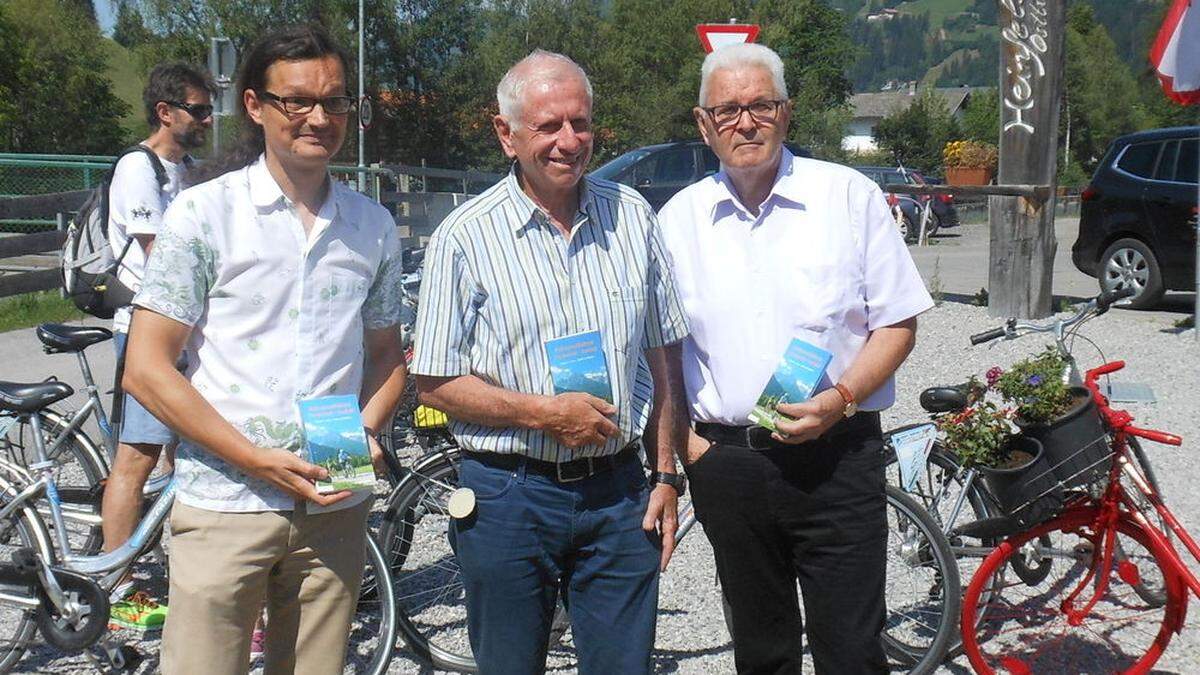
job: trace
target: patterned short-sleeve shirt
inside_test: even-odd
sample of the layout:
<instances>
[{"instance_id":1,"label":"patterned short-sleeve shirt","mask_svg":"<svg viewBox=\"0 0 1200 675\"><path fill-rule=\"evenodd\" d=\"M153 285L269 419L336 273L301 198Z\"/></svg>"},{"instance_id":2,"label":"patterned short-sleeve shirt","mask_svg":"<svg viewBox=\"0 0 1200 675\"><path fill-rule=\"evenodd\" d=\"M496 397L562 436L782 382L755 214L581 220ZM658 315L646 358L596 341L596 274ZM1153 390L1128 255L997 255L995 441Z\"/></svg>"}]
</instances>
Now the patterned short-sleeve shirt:
<instances>
[{"instance_id":1,"label":"patterned short-sleeve shirt","mask_svg":"<svg viewBox=\"0 0 1200 675\"><path fill-rule=\"evenodd\" d=\"M436 230L427 247L415 335L413 373L431 376L476 375L488 383L513 391L544 395L555 394L545 341L596 329L601 337L619 429L604 445L568 449L544 431L493 427L451 420L451 431L467 450L523 454L553 462L615 453L643 432L652 403L652 382L644 350L678 342L688 334L687 322L678 298L654 213L640 195L626 186L587 177L581 182L580 207L569 238L563 236L522 190L515 169L505 179L451 213Z\"/></svg>"},{"instance_id":2,"label":"patterned short-sleeve shirt","mask_svg":"<svg viewBox=\"0 0 1200 675\"><path fill-rule=\"evenodd\" d=\"M256 163L182 192L167 210L134 304L190 326L188 380L217 411L256 445L301 451L301 435L295 401L309 397L360 393L364 364L364 330L393 326L401 320L401 247L393 218L384 208L333 180L308 237L294 209L260 158ZM264 482L246 475L185 437L177 452L178 499L187 505L208 510L236 512L294 509L294 499Z\"/></svg>"}]
</instances>

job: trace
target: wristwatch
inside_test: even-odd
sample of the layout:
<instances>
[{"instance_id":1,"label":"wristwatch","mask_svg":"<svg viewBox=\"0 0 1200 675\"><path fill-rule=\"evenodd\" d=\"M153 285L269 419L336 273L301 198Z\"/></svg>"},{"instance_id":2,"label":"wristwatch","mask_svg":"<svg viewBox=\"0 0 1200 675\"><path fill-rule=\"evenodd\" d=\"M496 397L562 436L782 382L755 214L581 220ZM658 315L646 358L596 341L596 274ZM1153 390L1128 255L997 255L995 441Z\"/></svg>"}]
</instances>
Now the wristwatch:
<instances>
[{"instance_id":1,"label":"wristwatch","mask_svg":"<svg viewBox=\"0 0 1200 675\"><path fill-rule=\"evenodd\" d=\"M687 478L681 474L653 471L650 475L650 482L652 486L662 483L670 486L674 488L679 496L684 496L687 486Z\"/></svg>"},{"instance_id":2,"label":"wristwatch","mask_svg":"<svg viewBox=\"0 0 1200 675\"><path fill-rule=\"evenodd\" d=\"M847 418L851 417L858 412L858 404L852 391L845 385L841 383L833 385L845 402L845 406L843 410L843 415Z\"/></svg>"}]
</instances>

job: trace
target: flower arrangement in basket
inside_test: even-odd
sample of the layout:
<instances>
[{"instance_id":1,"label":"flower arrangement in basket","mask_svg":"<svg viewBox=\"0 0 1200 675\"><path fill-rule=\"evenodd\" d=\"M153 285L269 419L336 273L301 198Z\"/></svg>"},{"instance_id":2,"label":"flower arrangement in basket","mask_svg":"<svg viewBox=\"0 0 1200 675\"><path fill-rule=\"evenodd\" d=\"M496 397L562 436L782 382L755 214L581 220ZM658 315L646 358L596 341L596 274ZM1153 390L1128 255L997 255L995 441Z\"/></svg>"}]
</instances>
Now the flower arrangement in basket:
<instances>
[{"instance_id":1,"label":"flower arrangement in basket","mask_svg":"<svg viewBox=\"0 0 1200 675\"><path fill-rule=\"evenodd\" d=\"M1062 490L1047 461L1041 444L1038 440L1020 432L1015 422L1017 409L999 404L993 399L1001 397L994 387L1001 374L998 369L989 370L986 386L973 376L967 385L967 406L962 410L939 415L936 420L945 447L954 452L962 466L977 469L1006 513L1023 525L1031 525L1053 516L1062 504Z\"/></svg>"},{"instance_id":2,"label":"flower arrangement in basket","mask_svg":"<svg viewBox=\"0 0 1200 675\"><path fill-rule=\"evenodd\" d=\"M998 148L990 143L966 140L950 141L943 147L943 161L947 183L958 185L984 185L989 183L998 162Z\"/></svg>"},{"instance_id":3,"label":"flower arrangement in basket","mask_svg":"<svg viewBox=\"0 0 1200 675\"><path fill-rule=\"evenodd\" d=\"M1085 485L1107 474L1111 452L1103 424L1090 392L1086 388L1068 385L1063 379L1068 363L1055 347L1050 346L1035 356L1016 362L1006 372L996 367L988 371L988 382L1015 411L1014 421L1026 435L1037 439L1044 447L1046 455L1061 482L1068 487Z\"/></svg>"}]
</instances>

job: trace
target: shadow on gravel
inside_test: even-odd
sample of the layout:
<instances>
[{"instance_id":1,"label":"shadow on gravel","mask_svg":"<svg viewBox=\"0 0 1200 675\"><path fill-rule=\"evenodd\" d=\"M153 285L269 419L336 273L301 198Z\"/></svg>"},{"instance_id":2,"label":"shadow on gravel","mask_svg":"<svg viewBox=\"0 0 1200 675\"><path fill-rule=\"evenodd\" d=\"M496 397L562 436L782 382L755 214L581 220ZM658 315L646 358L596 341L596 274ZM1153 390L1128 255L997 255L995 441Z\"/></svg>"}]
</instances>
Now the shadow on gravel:
<instances>
[{"instance_id":1,"label":"shadow on gravel","mask_svg":"<svg viewBox=\"0 0 1200 675\"><path fill-rule=\"evenodd\" d=\"M676 672L680 670L681 662L685 663L690 659L723 653L733 648L731 642L725 642L724 644L702 649L690 650L655 650L652 656L656 673L663 673Z\"/></svg>"}]
</instances>

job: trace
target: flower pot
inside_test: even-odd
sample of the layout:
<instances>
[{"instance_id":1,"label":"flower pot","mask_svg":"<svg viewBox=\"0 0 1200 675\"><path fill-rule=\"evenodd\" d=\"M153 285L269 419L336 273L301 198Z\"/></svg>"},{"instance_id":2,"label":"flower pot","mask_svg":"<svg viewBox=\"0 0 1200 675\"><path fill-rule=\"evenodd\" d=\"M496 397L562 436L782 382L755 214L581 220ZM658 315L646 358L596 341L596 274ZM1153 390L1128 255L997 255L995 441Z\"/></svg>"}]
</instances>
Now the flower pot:
<instances>
[{"instance_id":1,"label":"flower pot","mask_svg":"<svg viewBox=\"0 0 1200 675\"><path fill-rule=\"evenodd\" d=\"M945 170L945 176L947 184L952 185L988 185L991 180L991 171L987 168L947 167Z\"/></svg>"},{"instance_id":2,"label":"flower pot","mask_svg":"<svg viewBox=\"0 0 1200 675\"><path fill-rule=\"evenodd\" d=\"M1072 387L1071 391L1076 403L1069 411L1049 424L1041 425L1030 424L1019 419L1016 422L1025 435L1040 441L1054 473L1065 487L1077 487L1086 485L1106 477L1111 466L1111 450L1103 423L1090 391L1082 387Z\"/></svg>"},{"instance_id":3,"label":"flower pot","mask_svg":"<svg viewBox=\"0 0 1200 675\"><path fill-rule=\"evenodd\" d=\"M1035 439L1024 435L1016 435L1010 442L1010 448L1028 453L1033 458L1019 466L1003 468L979 466L978 470L1003 511L1023 527L1029 527L1049 519L1058 513L1063 504L1063 490L1049 463L1046 459L1041 443Z\"/></svg>"}]
</instances>

